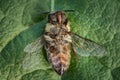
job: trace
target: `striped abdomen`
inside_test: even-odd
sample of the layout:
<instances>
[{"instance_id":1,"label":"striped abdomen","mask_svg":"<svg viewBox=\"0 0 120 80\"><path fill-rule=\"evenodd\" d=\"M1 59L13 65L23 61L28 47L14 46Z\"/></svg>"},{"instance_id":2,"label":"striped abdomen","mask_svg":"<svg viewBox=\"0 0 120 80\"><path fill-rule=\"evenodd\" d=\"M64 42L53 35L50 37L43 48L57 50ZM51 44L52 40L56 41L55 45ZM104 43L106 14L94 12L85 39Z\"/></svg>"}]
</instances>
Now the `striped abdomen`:
<instances>
[{"instance_id":1,"label":"striped abdomen","mask_svg":"<svg viewBox=\"0 0 120 80\"><path fill-rule=\"evenodd\" d=\"M47 55L49 61L51 64L54 70L60 75L61 75L68 69L70 62L70 45L72 44L69 43L59 44L59 42L54 42L52 43L47 43L45 48L47 52L48 57Z\"/></svg>"},{"instance_id":2,"label":"striped abdomen","mask_svg":"<svg viewBox=\"0 0 120 80\"><path fill-rule=\"evenodd\" d=\"M57 54L52 57L51 58L51 62L52 66L56 72L60 75L61 75L68 69L70 62L70 57L69 53L59 53Z\"/></svg>"}]
</instances>

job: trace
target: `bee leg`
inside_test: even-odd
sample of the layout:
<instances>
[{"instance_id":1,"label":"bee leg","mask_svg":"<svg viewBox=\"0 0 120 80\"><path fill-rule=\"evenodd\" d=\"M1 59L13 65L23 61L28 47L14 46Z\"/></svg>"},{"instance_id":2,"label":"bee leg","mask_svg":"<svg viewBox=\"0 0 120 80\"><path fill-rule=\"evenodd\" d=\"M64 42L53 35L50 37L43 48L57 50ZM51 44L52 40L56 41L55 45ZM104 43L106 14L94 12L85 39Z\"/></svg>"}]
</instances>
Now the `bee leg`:
<instances>
[{"instance_id":1,"label":"bee leg","mask_svg":"<svg viewBox=\"0 0 120 80\"><path fill-rule=\"evenodd\" d=\"M72 53L77 61L79 61L80 60L76 53L74 49L72 47Z\"/></svg>"}]
</instances>

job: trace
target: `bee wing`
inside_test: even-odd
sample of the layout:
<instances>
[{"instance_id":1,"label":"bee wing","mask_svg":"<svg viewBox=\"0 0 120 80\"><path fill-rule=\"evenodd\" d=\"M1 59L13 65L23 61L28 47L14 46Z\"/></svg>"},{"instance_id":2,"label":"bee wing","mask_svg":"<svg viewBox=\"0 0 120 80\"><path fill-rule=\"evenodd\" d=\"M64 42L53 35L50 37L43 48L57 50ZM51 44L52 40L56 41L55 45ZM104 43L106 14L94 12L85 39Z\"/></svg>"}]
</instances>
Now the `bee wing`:
<instances>
[{"instance_id":1,"label":"bee wing","mask_svg":"<svg viewBox=\"0 0 120 80\"><path fill-rule=\"evenodd\" d=\"M74 52L80 55L81 56L103 56L105 52L105 49L101 46L93 41L86 39L78 35L73 33L71 36L72 36L72 45Z\"/></svg>"},{"instance_id":2,"label":"bee wing","mask_svg":"<svg viewBox=\"0 0 120 80\"><path fill-rule=\"evenodd\" d=\"M35 52L40 51L40 48L42 48L44 44L44 40L42 39L44 39L42 35L41 37L40 37L33 42L29 44L24 48L24 52L31 53Z\"/></svg>"}]
</instances>

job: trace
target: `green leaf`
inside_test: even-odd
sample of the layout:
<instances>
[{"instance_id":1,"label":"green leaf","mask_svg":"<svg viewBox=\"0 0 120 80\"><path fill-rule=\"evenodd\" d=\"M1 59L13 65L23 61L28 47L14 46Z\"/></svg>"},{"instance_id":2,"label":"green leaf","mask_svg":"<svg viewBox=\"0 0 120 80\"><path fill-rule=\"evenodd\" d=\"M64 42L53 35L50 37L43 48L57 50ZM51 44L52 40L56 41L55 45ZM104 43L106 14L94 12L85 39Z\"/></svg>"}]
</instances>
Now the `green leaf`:
<instances>
[{"instance_id":1,"label":"green leaf","mask_svg":"<svg viewBox=\"0 0 120 80\"><path fill-rule=\"evenodd\" d=\"M119 80L120 78L120 53L119 55L120 49L120 1L118 0L64 0L31 0L0 0L0 80L59 80L112 80ZM42 13L50 11L56 11L59 10L76 10L73 13L67 12L67 15L70 22L71 30L71 31L84 37L92 40L102 45L106 50L106 55L102 57L84 57L80 56L80 60L78 60L71 54L72 57L70 66L67 72L61 77L60 77L56 73L51 67L46 58L46 54L44 50L44 49L39 52L41 53L28 54L23 51L26 45L34 41L35 40L44 33L44 30L46 22L46 14L40 14Z\"/></svg>"}]
</instances>

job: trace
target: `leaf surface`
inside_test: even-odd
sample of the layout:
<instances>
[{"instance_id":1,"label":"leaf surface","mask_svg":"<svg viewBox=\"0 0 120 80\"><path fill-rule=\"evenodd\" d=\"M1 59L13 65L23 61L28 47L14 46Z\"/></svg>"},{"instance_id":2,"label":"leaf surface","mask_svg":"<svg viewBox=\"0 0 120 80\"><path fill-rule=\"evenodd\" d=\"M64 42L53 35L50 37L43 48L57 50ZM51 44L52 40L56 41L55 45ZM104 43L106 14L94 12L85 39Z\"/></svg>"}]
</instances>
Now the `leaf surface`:
<instances>
[{"instance_id":1,"label":"leaf surface","mask_svg":"<svg viewBox=\"0 0 120 80\"><path fill-rule=\"evenodd\" d=\"M119 80L120 78L120 53L119 55L120 49L120 1L118 0L64 0L54 0L51 4L50 0L0 0L0 80L59 80L112 80ZM46 58L46 54L43 48L39 53L28 54L23 51L26 45L34 41L40 36L44 33L44 30L46 22L46 14L40 14L44 12L50 11L50 6L54 1L54 6L52 6L53 10L57 11L58 10L75 10L75 12L71 13L67 12L67 15L70 22L71 30L73 32L79 35L88 39L90 39L102 45L106 50L106 55L102 57L84 57L80 56L80 60L76 59L72 53L71 55L72 57L70 66L67 72L60 78L51 67Z\"/></svg>"}]
</instances>

